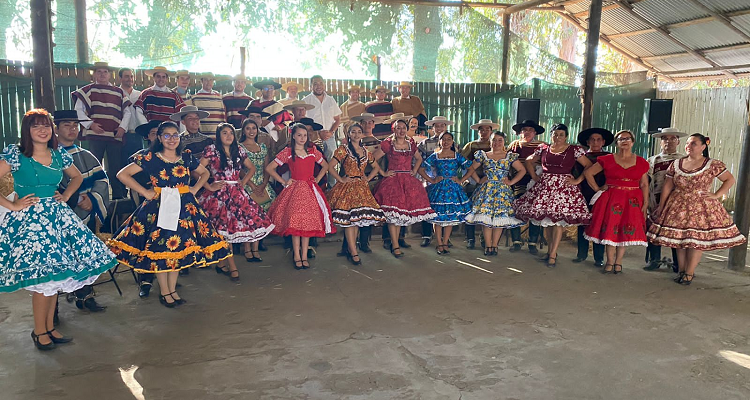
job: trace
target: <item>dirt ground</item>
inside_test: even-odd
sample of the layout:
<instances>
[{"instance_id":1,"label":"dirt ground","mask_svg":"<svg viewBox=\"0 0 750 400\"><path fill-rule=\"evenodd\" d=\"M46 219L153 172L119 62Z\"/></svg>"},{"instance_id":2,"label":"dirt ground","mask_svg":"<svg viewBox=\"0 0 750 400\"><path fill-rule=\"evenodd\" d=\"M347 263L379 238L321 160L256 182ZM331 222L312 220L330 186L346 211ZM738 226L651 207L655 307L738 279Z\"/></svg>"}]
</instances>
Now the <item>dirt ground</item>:
<instances>
[{"instance_id":1,"label":"dirt ground","mask_svg":"<svg viewBox=\"0 0 750 400\"><path fill-rule=\"evenodd\" d=\"M149 299L139 299L130 273L118 275L125 294L120 298L111 283L97 287L99 302L109 306L105 313L88 314L61 300L62 331L76 340L47 353L35 350L29 336L32 326L30 294L24 291L0 296L0 399L41 399L479 399L750 399L750 275L725 270L726 251L706 255L691 287L676 285L668 271L643 272L643 248L629 248L623 275L601 275L591 262L573 265L574 245L564 242L556 269L549 269L526 252L511 254L503 246L498 257L485 257L480 250L468 251L456 234L451 255L438 256L432 248L419 248L417 236L409 238L414 247L397 261L374 240L374 253L362 256L363 266L354 267L335 255L341 243L322 243L309 271L296 271L279 245L272 246L261 264L249 264L237 256L242 284L235 284L211 270L198 270L181 279L180 293L189 303L170 310L158 304L158 287Z\"/></svg>"}]
</instances>

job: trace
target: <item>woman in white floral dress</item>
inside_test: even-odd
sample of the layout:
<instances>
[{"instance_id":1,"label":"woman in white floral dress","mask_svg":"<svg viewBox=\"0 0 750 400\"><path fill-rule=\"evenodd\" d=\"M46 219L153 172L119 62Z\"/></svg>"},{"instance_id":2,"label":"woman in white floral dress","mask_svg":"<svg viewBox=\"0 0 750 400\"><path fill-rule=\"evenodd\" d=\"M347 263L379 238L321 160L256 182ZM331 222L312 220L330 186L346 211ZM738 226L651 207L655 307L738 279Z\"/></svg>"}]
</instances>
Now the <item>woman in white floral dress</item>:
<instances>
[{"instance_id":1,"label":"woman in white floral dress","mask_svg":"<svg viewBox=\"0 0 750 400\"><path fill-rule=\"evenodd\" d=\"M64 336L54 328L53 319L58 291L71 292L93 283L99 275L117 264L114 254L85 226L66 202L78 189L83 179L68 153L59 149L49 113L42 109L35 109L26 113L22 121L20 145L10 144L0 155L0 177L12 172L16 196L13 201L0 196L0 206L10 210L0 220L0 292L10 292L22 289L31 290L34 321L34 330L30 333L35 344L41 350L50 350L73 339ZM71 179L63 194L56 191L64 173Z\"/></svg>"}]
</instances>

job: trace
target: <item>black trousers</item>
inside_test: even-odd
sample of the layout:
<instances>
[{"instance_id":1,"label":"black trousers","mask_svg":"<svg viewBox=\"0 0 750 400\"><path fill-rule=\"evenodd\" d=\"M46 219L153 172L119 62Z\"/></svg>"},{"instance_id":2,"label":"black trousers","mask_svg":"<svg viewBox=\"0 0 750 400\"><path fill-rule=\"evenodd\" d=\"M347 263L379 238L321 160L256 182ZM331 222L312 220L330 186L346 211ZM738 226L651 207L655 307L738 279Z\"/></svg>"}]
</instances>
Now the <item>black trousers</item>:
<instances>
[{"instance_id":1,"label":"black trousers","mask_svg":"<svg viewBox=\"0 0 750 400\"><path fill-rule=\"evenodd\" d=\"M653 244L649 242L648 244L645 261L647 262L661 260L661 254L662 246L658 246ZM678 267L677 255L676 254L676 249L671 248L673 264Z\"/></svg>"},{"instance_id":2,"label":"black trousers","mask_svg":"<svg viewBox=\"0 0 750 400\"><path fill-rule=\"evenodd\" d=\"M586 227L579 225L577 228L577 241L578 245L577 259L587 259L588 255L589 242L584 236L584 232ZM604 262L605 245L594 243L592 243L593 247L594 261L597 262Z\"/></svg>"},{"instance_id":3,"label":"black trousers","mask_svg":"<svg viewBox=\"0 0 750 400\"><path fill-rule=\"evenodd\" d=\"M369 241L372 234L372 226L368 226L359 228L359 248L365 247L365 246L369 245ZM342 246L342 252L348 251L348 241L345 234L344 236Z\"/></svg>"},{"instance_id":4,"label":"black trousers","mask_svg":"<svg viewBox=\"0 0 750 400\"><path fill-rule=\"evenodd\" d=\"M382 239L385 240L389 240L391 239L390 234L387 223L386 225L383 226L382 235ZM399 237L401 238L405 237L407 231L407 227L403 225L400 229Z\"/></svg>"},{"instance_id":5,"label":"black trousers","mask_svg":"<svg viewBox=\"0 0 750 400\"><path fill-rule=\"evenodd\" d=\"M541 227L533 224L529 224L528 232L529 234L529 245L536 246L539 238L539 234L541 230ZM512 241L513 239L513 244L521 244L521 227L518 227L510 229L511 235Z\"/></svg>"},{"instance_id":6,"label":"black trousers","mask_svg":"<svg viewBox=\"0 0 750 400\"><path fill-rule=\"evenodd\" d=\"M422 233L422 238L431 238L433 234L433 224L431 223L426 221L422 221L421 223Z\"/></svg>"}]
</instances>

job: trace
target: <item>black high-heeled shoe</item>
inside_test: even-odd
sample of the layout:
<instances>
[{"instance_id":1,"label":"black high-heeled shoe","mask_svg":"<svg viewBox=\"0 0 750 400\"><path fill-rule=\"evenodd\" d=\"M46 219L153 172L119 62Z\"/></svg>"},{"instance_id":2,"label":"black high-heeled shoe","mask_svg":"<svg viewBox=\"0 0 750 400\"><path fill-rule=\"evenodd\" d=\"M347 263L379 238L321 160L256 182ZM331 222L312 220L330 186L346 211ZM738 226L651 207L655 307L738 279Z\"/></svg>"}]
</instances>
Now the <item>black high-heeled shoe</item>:
<instances>
[{"instance_id":1,"label":"black high-heeled shoe","mask_svg":"<svg viewBox=\"0 0 750 400\"><path fill-rule=\"evenodd\" d=\"M52 330L48 331L47 330L47 335L51 338L52 342L56 344L62 344L69 343L73 341L73 337L64 337L58 338L52 335L52 332L57 330L53 328Z\"/></svg>"},{"instance_id":2,"label":"black high-heeled shoe","mask_svg":"<svg viewBox=\"0 0 750 400\"><path fill-rule=\"evenodd\" d=\"M685 273L682 278L679 282L679 284L687 286L691 284L694 278L694 274L689 274ZM689 280L688 278L689 276Z\"/></svg>"},{"instance_id":3,"label":"black high-heeled shoe","mask_svg":"<svg viewBox=\"0 0 750 400\"><path fill-rule=\"evenodd\" d=\"M623 273L622 265L620 264L613 264L613 274L619 274ZM619 270L617 269L618 265L620 267Z\"/></svg>"},{"instance_id":4,"label":"black high-heeled shoe","mask_svg":"<svg viewBox=\"0 0 750 400\"><path fill-rule=\"evenodd\" d=\"M498 248L496 247L492 247L491 255L495 256L498 255Z\"/></svg>"},{"instance_id":5,"label":"black high-heeled shoe","mask_svg":"<svg viewBox=\"0 0 750 400\"><path fill-rule=\"evenodd\" d=\"M224 267L215 266L216 273L218 274L222 274L227 275L229 274L229 269L225 270Z\"/></svg>"},{"instance_id":6,"label":"black high-heeled shoe","mask_svg":"<svg viewBox=\"0 0 750 400\"><path fill-rule=\"evenodd\" d=\"M613 272L614 265L612 264L605 264L604 268L601 271L602 274L608 274ZM609 269L609 270L606 268L610 266L612 266L612 269Z\"/></svg>"},{"instance_id":7,"label":"black high-heeled shoe","mask_svg":"<svg viewBox=\"0 0 750 400\"><path fill-rule=\"evenodd\" d=\"M490 256L492 253L491 247L485 247L484 254L486 256Z\"/></svg>"},{"instance_id":8,"label":"black high-heeled shoe","mask_svg":"<svg viewBox=\"0 0 750 400\"><path fill-rule=\"evenodd\" d=\"M357 266L362 264L361 259L358 254L350 255L352 254L347 254L347 258L353 265ZM355 259L356 257L356 261Z\"/></svg>"},{"instance_id":9,"label":"black high-heeled shoe","mask_svg":"<svg viewBox=\"0 0 750 400\"><path fill-rule=\"evenodd\" d=\"M302 259L301 261L303 270L304 269L309 269L310 267L309 263L307 259Z\"/></svg>"},{"instance_id":10,"label":"black high-heeled shoe","mask_svg":"<svg viewBox=\"0 0 750 400\"><path fill-rule=\"evenodd\" d=\"M181 298L178 299L171 295L176 294L176 292L173 292L168 295L174 300L177 305L181 305L186 303L187 301Z\"/></svg>"},{"instance_id":11,"label":"black high-heeled shoe","mask_svg":"<svg viewBox=\"0 0 750 400\"><path fill-rule=\"evenodd\" d=\"M159 300L161 304L168 308L172 308L176 307L177 303L176 302L171 296L171 294L166 294L168 295L159 295ZM171 298L172 298L173 302L170 303L166 301L166 296L168 296Z\"/></svg>"},{"instance_id":12,"label":"black high-heeled shoe","mask_svg":"<svg viewBox=\"0 0 750 400\"><path fill-rule=\"evenodd\" d=\"M45 335L52 336L47 332L37 335L32 329L31 336L31 337L37 349L40 350L45 351L55 349L56 347L55 341L51 339L50 343L46 344L41 344L39 340L39 337Z\"/></svg>"},{"instance_id":13,"label":"black high-heeled shoe","mask_svg":"<svg viewBox=\"0 0 750 400\"><path fill-rule=\"evenodd\" d=\"M395 258L400 258L404 256L404 254L401 250L400 247L394 247L391 245L390 251ZM395 253L396 250L400 251L398 252L400 253Z\"/></svg>"},{"instance_id":14,"label":"black high-heeled shoe","mask_svg":"<svg viewBox=\"0 0 750 400\"><path fill-rule=\"evenodd\" d=\"M300 270L304 269L303 265L301 260L293 260L293 265L295 270Z\"/></svg>"},{"instance_id":15,"label":"black high-heeled shoe","mask_svg":"<svg viewBox=\"0 0 750 400\"><path fill-rule=\"evenodd\" d=\"M681 283L682 280L685 274L685 271L679 271L677 277L676 277L672 280L677 283Z\"/></svg>"},{"instance_id":16,"label":"black high-heeled shoe","mask_svg":"<svg viewBox=\"0 0 750 400\"><path fill-rule=\"evenodd\" d=\"M234 271L230 271L229 277L230 275L230 281L234 282L238 282L240 280L239 271L237 270L232 270ZM235 275L236 272L236 277Z\"/></svg>"}]
</instances>

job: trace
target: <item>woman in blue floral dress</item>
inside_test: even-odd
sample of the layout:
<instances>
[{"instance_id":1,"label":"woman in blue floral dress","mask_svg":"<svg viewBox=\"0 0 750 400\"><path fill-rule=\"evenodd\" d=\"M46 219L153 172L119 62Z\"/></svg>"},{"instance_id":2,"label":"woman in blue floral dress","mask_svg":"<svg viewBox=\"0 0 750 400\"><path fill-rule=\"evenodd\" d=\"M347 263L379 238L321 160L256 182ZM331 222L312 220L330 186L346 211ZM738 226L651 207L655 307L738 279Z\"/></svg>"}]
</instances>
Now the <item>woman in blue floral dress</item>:
<instances>
[{"instance_id":1,"label":"woman in blue floral dress","mask_svg":"<svg viewBox=\"0 0 750 400\"><path fill-rule=\"evenodd\" d=\"M441 255L450 253L448 243L453 226L463 223L467 214L471 211L471 203L461 185L474 171L468 172L464 175L460 174L464 169L468 169L472 163L456 151L453 136L450 132L446 132L439 136L439 148L424 160L419 171L420 175L430 184L426 189L431 206L437 215L432 221L437 241L437 253ZM434 178L427 174L426 169L431 169L434 173ZM479 180L477 175L474 179Z\"/></svg>"},{"instance_id":2,"label":"woman in blue floral dress","mask_svg":"<svg viewBox=\"0 0 750 400\"><path fill-rule=\"evenodd\" d=\"M70 342L72 338L66 338L54 328L53 319L58 291L71 292L93 283L100 274L117 265L114 254L85 226L66 202L78 189L83 179L68 153L58 148L51 117L45 109L34 109L26 113L22 121L20 145L10 144L0 155L0 178L11 172L14 179L15 201L0 196L0 205L10 211L0 219L0 292L10 292L20 289L32 291L34 326L31 336L36 346L41 350L53 349L58 344ZM64 174L71 178L66 190L62 193L56 191Z\"/></svg>"},{"instance_id":3,"label":"woman in blue floral dress","mask_svg":"<svg viewBox=\"0 0 750 400\"><path fill-rule=\"evenodd\" d=\"M146 199L123 224L108 243L120 262L132 268L139 273L155 273L161 289L160 303L170 308L185 302L176 292L178 271L192 266L203 267L218 263L232 255L229 245L215 229L206 214L200 207L194 196L209 178L209 172L200 164L200 160L189 152L181 152L179 131L175 123L167 121L160 124L156 140L151 147L136 154L133 158L134 162L123 168L116 176L128 187ZM146 189L135 181L133 175L144 170L150 177L153 189ZM189 186L191 171L201 176L194 186Z\"/></svg>"},{"instance_id":4,"label":"woman in blue floral dress","mask_svg":"<svg viewBox=\"0 0 750 400\"><path fill-rule=\"evenodd\" d=\"M491 150L487 152L480 150L475 153L475 160L470 169L472 173L482 165L485 175L480 182L480 187L476 189L472 198L473 202L472 210L466 217L467 223L482 225L485 246L484 255L496 255L500 239L504 228L511 228L523 225L522 221L515 218L515 213L512 207L514 196L511 186L520 181L525 175L525 167L518 159L518 154L505 150L505 136L503 132L495 131L491 137ZM517 172L513 179L508 178L511 167Z\"/></svg>"}]
</instances>

